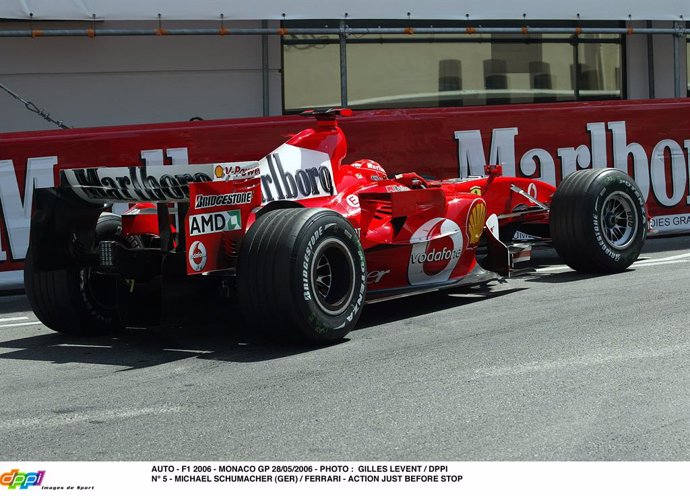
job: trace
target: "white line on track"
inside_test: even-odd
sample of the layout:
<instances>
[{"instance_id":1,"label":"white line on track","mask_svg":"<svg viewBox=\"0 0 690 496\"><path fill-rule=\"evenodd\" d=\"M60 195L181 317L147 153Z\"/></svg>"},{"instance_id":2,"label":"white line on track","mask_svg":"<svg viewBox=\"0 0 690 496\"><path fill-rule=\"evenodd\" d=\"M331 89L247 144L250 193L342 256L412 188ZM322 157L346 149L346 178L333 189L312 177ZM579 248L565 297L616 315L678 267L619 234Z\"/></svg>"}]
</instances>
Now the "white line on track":
<instances>
[{"instance_id":1,"label":"white line on track","mask_svg":"<svg viewBox=\"0 0 690 496\"><path fill-rule=\"evenodd\" d=\"M565 265L554 265L552 266L544 267L535 269L535 272L539 273L548 272L559 272L563 271L572 270L569 266Z\"/></svg>"},{"instance_id":2,"label":"white line on track","mask_svg":"<svg viewBox=\"0 0 690 496\"><path fill-rule=\"evenodd\" d=\"M27 320L30 318L26 316L22 316L20 317L12 317L0 318L0 322L7 322L23 320Z\"/></svg>"},{"instance_id":3,"label":"white line on track","mask_svg":"<svg viewBox=\"0 0 690 496\"><path fill-rule=\"evenodd\" d=\"M42 323L39 321L32 321L30 322L20 322L9 324L0 325L0 328L9 328L23 326L35 325L39 325Z\"/></svg>"},{"instance_id":4,"label":"white line on track","mask_svg":"<svg viewBox=\"0 0 690 496\"><path fill-rule=\"evenodd\" d=\"M551 373L576 368L587 368L597 366L614 364L629 361L634 361L678 355L686 356L690 348L690 342L676 345L652 349L630 350L619 352L610 349L608 353L599 351L577 357L568 358L551 361L538 361L501 367L486 367L472 370L471 379L512 376L541 373Z\"/></svg>"},{"instance_id":5,"label":"white line on track","mask_svg":"<svg viewBox=\"0 0 690 496\"><path fill-rule=\"evenodd\" d=\"M164 348L163 351L174 352L178 352L196 354L206 354L213 353L213 351L209 350L202 350L186 349Z\"/></svg>"},{"instance_id":6,"label":"white line on track","mask_svg":"<svg viewBox=\"0 0 690 496\"><path fill-rule=\"evenodd\" d=\"M59 347L67 347L88 348L100 348L111 349L112 347L113 346L103 345L99 345L75 343L61 343L54 346Z\"/></svg>"},{"instance_id":7,"label":"white line on track","mask_svg":"<svg viewBox=\"0 0 690 496\"><path fill-rule=\"evenodd\" d=\"M635 263L634 262L633 267L647 267L652 266L672 264L685 263L690 262L690 260L681 260L655 261L651 260L643 263Z\"/></svg>"},{"instance_id":8,"label":"white line on track","mask_svg":"<svg viewBox=\"0 0 690 496\"><path fill-rule=\"evenodd\" d=\"M662 258L655 259L653 258L649 258L642 261L643 262L656 262L674 260L685 258L690 258L690 252L686 253Z\"/></svg>"},{"instance_id":9,"label":"white line on track","mask_svg":"<svg viewBox=\"0 0 690 496\"><path fill-rule=\"evenodd\" d=\"M690 253L685 253L681 254L660 258L647 258L639 260L632 264L632 267L643 267L690 262ZM569 266L565 265L555 265L551 266L534 269L536 273L554 273L563 272L571 270Z\"/></svg>"},{"instance_id":10,"label":"white line on track","mask_svg":"<svg viewBox=\"0 0 690 496\"><path fill-rule=\"evenodd\" d=\"M179 412L183 409L179 406L166 406L128 409L107 410L98 412L86 413L74 413L54 414L49 416L20 418L10 420L0 421L0 431L5 430L12 430L26 428L53 428L73 424L89 422L104 422L145 416Z\"/></svg>"}]
</instances>

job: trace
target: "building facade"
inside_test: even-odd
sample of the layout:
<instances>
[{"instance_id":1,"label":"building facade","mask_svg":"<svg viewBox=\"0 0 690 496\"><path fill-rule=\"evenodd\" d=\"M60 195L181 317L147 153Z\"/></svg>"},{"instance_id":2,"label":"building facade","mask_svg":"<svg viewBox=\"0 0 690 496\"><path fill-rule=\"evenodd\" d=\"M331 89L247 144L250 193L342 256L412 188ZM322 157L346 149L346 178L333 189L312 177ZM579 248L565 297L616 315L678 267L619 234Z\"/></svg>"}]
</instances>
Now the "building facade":
<instances>
[{"instance_id":1,"label":"building facade","mask_svg":"<svg viewBox=\"0 0 690 496\"><path fill-rule=\"evenodd\" d=\"M265 1L232 16L218 13L218 2L202 1L185 10L174 2L148 2L145 7L129 1L93 0L87 4L103 14L99 16L65 1L32 10L32 2L7 1L0 11L0 84L72 128L271 115L297 112L310 107L345 105L358 109L465 106L544 102L683 97L688 96L688 43L682 5L668 0L651 7L639 2L608 2L604 9L591 2L576 2L571 6L553 6L548 2L525 0L524 5L497 8L491 0L481 11L465 14L473 2L457 2L457 10L439 1L425 2L424 10L413 2L338 2L337 6L303 1L291 2L289 8L277 1ZM0 133L55 128L8 93L0 89Z\"/></svg>"}]
</instances>

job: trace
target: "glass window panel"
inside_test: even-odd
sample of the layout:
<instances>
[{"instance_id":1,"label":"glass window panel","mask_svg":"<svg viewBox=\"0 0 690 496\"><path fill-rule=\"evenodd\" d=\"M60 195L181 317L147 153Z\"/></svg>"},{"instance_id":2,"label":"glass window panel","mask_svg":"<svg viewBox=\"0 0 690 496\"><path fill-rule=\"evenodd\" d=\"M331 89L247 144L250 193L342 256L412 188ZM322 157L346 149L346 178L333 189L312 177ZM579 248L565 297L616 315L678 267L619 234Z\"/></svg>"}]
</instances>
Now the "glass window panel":
<instances>
[{"instance_id":1,"label":"glass window panel","mask_svg":"<svg viewBox=\"0 0 690 496\"><path fill-rule=\"evenodd\" d=\"M283 71L284 105L286 111L297 111L317 107L340 106L340 77L339 44L332 44L318 43L319 39L328 38L324 36L308 38L314 44L283 44Z\"/></svg>"},{"instance_id":2,"label":"glass window panel","mask_svg":"<svg viewBox=\"0 0 690 496\"><path fill-rule=\"evenodd\" d=\"M618 99L622 98L621 85L622 74L621 67L621 49L619 44L590 43L582 43L578 45L579 76L579 100ZM596 39L610 37L610 35L589 35L585 39Z\"/></svg>"},{"instance_id":3,"label":"glass window panel","mask_svg":"<svg viewBox=\"0 0 690 496\"><path fill-rule=\"evenodd\" d=\"M622 98L621 44L619 35L581 35L576 45L568 34L534 34L526 36L513 34L499 35L432 34L398 35L357 35L349 37L347 45L348 106L361 109L449 106L611 99ZM284 44L284 71L285 110L289 111L318 106L338 105L340 98L339 69L339 49L337 37L331 36L330 44L302 45Z\"/></svg>"}]
</instances>

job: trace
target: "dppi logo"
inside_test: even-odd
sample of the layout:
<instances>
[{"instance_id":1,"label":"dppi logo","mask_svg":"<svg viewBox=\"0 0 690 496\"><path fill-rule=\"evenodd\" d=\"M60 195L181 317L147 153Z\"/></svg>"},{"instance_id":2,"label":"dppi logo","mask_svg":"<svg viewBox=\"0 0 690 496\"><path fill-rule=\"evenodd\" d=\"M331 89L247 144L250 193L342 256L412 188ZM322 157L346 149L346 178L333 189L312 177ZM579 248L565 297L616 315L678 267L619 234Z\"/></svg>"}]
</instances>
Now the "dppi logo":
<instances>
[{"instance_id":1,"label":"dppi logo","mask_svg":"<svg viewBox=\"0 0 690 496\"><path fill-rule=\"evenodd\" d=\"M463 250L463 238L459 226L451 220L444 218L434 218L421 225L411 237L413 245L408 267L408 277L410 284L415 285L436 283L447 281L458 262Z\"/></svg>"},{"instance_id":2,"label":"dppi logo","mask_svg":"<svg viewBox=\"0 0 690 496\"><path fill-rule=\"evenodd\" d=\"M19 469L13 469L8 472L3 473L0 477L0 485L6 486L10 489L26 489L31 486L41 486L45 471L27 472L20 472Z\"/></svg>"}]
</instances>

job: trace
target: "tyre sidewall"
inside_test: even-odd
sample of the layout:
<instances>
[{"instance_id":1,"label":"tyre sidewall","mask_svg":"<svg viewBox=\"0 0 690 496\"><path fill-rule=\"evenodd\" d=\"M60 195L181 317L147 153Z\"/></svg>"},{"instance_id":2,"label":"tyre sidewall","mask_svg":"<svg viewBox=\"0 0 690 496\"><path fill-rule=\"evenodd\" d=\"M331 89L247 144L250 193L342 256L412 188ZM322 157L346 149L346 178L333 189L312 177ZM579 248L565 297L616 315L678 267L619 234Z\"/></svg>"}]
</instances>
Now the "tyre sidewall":
<instances>
[{"instance_id":1,"label":"tyre sidewall","mask_svg":"<svg viewBox=\"0 0 690 496\"><path fill-rule=\"evenodd\" d=\"M366 288L366 265L364 253L356 232L346 220L336 213L329 211L323 211L311 218L301 229L296 240L293 258L292 285L298 290L294 292L294 307L297 311L299 320L304 323L310 340L327 341L344 336L353 328L361 313L365 298ZM347 248L353 259L353 269L354 287L349 301L337 315L331 315L324 312L315 300L316 289L313 285L310 269L320 246L334 239L341 241Z\"/></svg>"},{"instance_id":2,"label":"tyre sidewall","mask_svg":"<svg viewBox=\"0 0 690 496\"><path fill-rule=\"evenodd\" d=\"M70 286L76 288L77 293L74 297L80 301L79 305L91 320L90 325L99 325L110 330L116 329L119 325L117 314L116 302L112 301L113 305L105 305L94 296L93 287L93 282L90 269L86 267L71 269L69 276L76 280ZM116 298L114 285L116 282L112 280L113 288L113 297Z\"/></svg>"},{"instance_id":3,"label":"tyre sidewall","mask_svg":"<svg viewBox=\"0 0 690 496\"><path fill-rule=\"evenodd\" d=\"M591 255L601 266L626 268L637 259L645 240L648 226L644 199L642 193L634 182L629 176L614 169L609 169L593 181L587 193L587 211L585 219L589 224L585 231L588 243L592 248ZM637 229L631 244L623 249L619 249L608 242L605 238L602 231L602 214L605 201L612 193L621 192L626 194L631 198L637 217Z\"/></svg>"}]
</instances>

